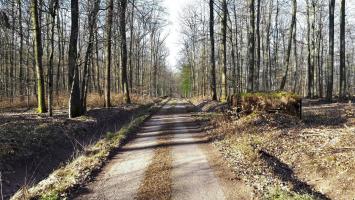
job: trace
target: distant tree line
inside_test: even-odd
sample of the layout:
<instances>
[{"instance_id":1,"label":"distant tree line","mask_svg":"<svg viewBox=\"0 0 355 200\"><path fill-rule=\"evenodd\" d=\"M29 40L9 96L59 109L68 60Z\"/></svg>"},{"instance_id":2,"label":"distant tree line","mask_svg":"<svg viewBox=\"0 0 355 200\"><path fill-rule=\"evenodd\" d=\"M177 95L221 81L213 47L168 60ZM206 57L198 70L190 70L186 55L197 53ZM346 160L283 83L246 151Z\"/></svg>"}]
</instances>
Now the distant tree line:
<instances>
[{"instance_id":1,"label":"distant tree line","mask_svg":"<svg viewBox=\"0 0 355 200\"><path fill-rule=\"evenodd\" d=\"M336 96L342 98L349 97L355 93L355 24L348 20L354 17L346 14L349 1L321 0L294 0L290 1L282 0L211 0L205 1L200 0L192 2L185 8L181 20L183 49L180 61L184 66L190 66L191 89L188 96L207 96L224 101L231 95L243 92L286 90L311 98L326 98L330 101Z\"/></svg>"}]
</instances>

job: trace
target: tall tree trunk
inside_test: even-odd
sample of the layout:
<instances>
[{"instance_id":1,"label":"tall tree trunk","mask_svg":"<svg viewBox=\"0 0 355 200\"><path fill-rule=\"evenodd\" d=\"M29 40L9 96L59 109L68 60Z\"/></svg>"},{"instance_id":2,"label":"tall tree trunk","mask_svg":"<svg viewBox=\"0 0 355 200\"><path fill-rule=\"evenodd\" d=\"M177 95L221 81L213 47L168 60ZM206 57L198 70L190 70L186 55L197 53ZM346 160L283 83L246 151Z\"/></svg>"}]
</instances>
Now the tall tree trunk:
<instances>
[{"instance_id":1,"label":"tall tree trunk","mask_svg":"<svg viewBox=\"0 0 355 200\"><path fill-rule=\"evenodd\" d=\"M107 9L106 22L106 31L105 33L106 37L105 53L106 57L105 62L106 67L105 76L106 74L105 81L105 107L110 107L111 105L111 100L110 102L111 97L110 93L111 87L110 89L111 83L111 75L110 77L111 71L111 57L112 35L112 31L113 11L113 0L107 0L108 10Z\"/></svg>"},{"instance_id":2,"label":"tall tree trunk","mask_svg":"<svg viewBox=\"0 0 355 200\"><path fill-rule=\"evenodd\" d=\"M257 21L256 26L257 44L257 58L256 69L255 86L255 90L259 90L260 78L261 53L261 36L260 32L261 10L261 0L258 0L257 3Z\"/></svg>"},{"instance_id":3,"label":"tall tree trunk","mask_svg":"<svg viewBox=\"0 0 355 200\"><path fill-rule=\"evenodd\" d=\"M340 98L344 98L346 95L346 53L345 32L345 16L346 18L345 11L345 0L341 0L340 19L340 80L340 87L339 96Z\"/></svg>"},{"instance_id":4,"label":"tall tree trunk","mask_svg":"<svg viewBox=\"0 0 355 200\"><path fill-rule=\"evenodd\" d=\"M122 84L123 90L125 94L125 102L129 104L131 103L130 97L129 86L128 88L127 69L127 51L126 24L126 14L127 4L127 0L121 0L119 3L120 23L120 30L121 48L122 48L121 52L122 56L121 55L122 73Z\"/></svg>"},{"instance_id":5,"label":"tall tree trunk","mask_svg":"<svg viewBox=\"0 0 355 200\"><path fill-rule=\"evenodd\" d=\"M23 34L22 19L22 1L20 0L17 1L18 6L19 18L19 27L20 41L19 58L19 93L21 96L21 100L22 102L24 98L23 97L23 66L23 44L24 38Z\"/></svg>"},{"instance_id":6,"label":"tall tree trunk","mask_svg":"<svg viewBox=\"0 0 355 200\"><path fill-rule=\"evenodd\" d=\"M79 9L78 0L71 0L71 30L69 47L68 58L68 86L70 87L69 110L69 118L73 118L77 117L81 115L80 88L79 83L79 71L77 63L77 47L79 27Z\"/></svg>"},{"instance_id":7,"label":"tall tree trunk","mask_svg":"<svg viewBox=\"0 0 355 200\"><path fill-rule=\"evenodd\" d=\"M227 59L226 55L227 45L226 41L227 37L227 30L226 32L227 26L227 17L228 11L227 4L226 0L223 0L222 3L222 18L221 22L222 22L221 28L222 38L221 54L222 58L222 75L221 79L222 85L222 90L221 101L223 102L227 101L227 95L228 97L227 90L228 87L227 82Z\"/></svg>"},{"instance_id":8,"label":"tall tree trunk","mask_svg":"<svg viewBox=\"0 0 355 200\"><path fill-rule=\"evenodd\" d=\"M269 8L268 21L266 38L267 48L267 54L268 60L266 73L265 78L265 86L267 90L270 90L271 88L271 68L272 64L271 51L271 37L270 39L271 31L272 18L273 8L273 0L271 0L270 3Z\"/></svg>"},{"instance_id":9,"label":"tall tree trunk","mask_svg":"<svg viewBox=\"0 0 355 200\"><path fill-rule=\"evenodd\" d=\"M323 28L322 21L323 17L322 15L322 11L320 8L319 12L318 27L318 36L317 47L318 51L317 53L317 57L318 75L317 73L318 81L318 94L320 98L323 98L324 94L323 89L323 74L322 76L323 70L323 49L324 45L322 44L323 40L323 36L322 34Z\"/></svg>"},{"instance_id":10,"label":"tall tree trunk","mask_svg":"<svg viewBox=\"0 0 355 200\"><path fill-rule=\"evenodd\" d=\"M235 43L236 59L236 83L235 87L236 89L235 93L240 93L241 91L241 71L240 52L238 42L238 21L237 12L235 4L234 5L233 9L234 11L235 29ZM242 42L241 40L240 42Z\"/></svg>"},{"instance_id":11,"label":"tall tree trunk","mask_svg":"<svg viewBox=\"0 0 355 200\"><path fill-rule=\"evenodd\" d=\"M90 72L89 68L90 62L92 58L92 54L94 45L94 28L96 27L97 21L97 15L100 7L100 0L94 0L89 16L88 23L89 21L89 39L85 55L84 63L82 80L81 87L81 94L80 98L81 104L81 114L85 113L86 111L86 102L88 89L89 81L89 72Z\"/></svg>"},{"instance_id":12,"label":"tall tree trunk","mask_svg":"<svg viewBox=\"0 0 355 200\"><path fill-rule=\"evenodd\" d=\"M289 32L288 45L285 61L286 61L286 70L281 82L280 89L280 90L284 90L286 83L287 78L289 69L290 58L292 46L292 42L293 32L295 29L296 23L297 5L297 0L293 0L293 8L291 24Z\"/></svg>"},{"instance_id":13,"label":"tall tree trunk","mask_svg":"<svg viewBox=\"0 0 355 200\"><path fill-rule=\"evenodd\" d=\"M254 83L255 79L254 75L255 55L255 0L249 0L249 19L248 38L248 53L249 63L248 82L248 92L250 92L254 91Z\"/></svg>"},{"instance_id":14,"label":"tall tree trunk","mask_svg":"<svg viewBox=\"0 0 355 200\"><path fill-rule=\"evenodd\" d=\"M235 45L238 46L238 44L235 44L234 46L234 40L233 42L234 37L233 30L233 24L230 18L229 17L230 27L230 38L231 50L232 68L232 82L233 94L237 94L237 69L235 47ZM236 25L236 32L237 30L237 23ZM235 41L238 42L237 39Z\"/></svg>"},{"instance_id":15,"label":"tall tree trunk","mask_svg":"<svg viewBox=\"0 0 355 200\"><path fill-rule=\"evenodd\" d=\"M133 54L134 34L134 16L135 4L135 0L132 0L132 8L131 12L130 27L130 40L129 57L129 86L131 93L133 90L133 56L132 58Z\"/></svg>"},{"instance_id":16,"label":"tall tree trunk","mask_svg":"<svg viewBox=\"0 0 355 200\"><path fill-rule=\"evenodd\" d=\"M298 61L297 44L297 25L296 27L295 25L294 30L295 28L293 37L294 49L294 57L295 61L294 66L294 79L293 90L292 88L293 93L296 93L296 87L298 83L299 85L299 77L301 76L299 72L298 65Z\"/></svg>"},{"instance_id":17,"label":"tall tree trunk","mask_svg":"<svg viewBox=\"0 0 355 200\"><path fill-rule=\"evenodd\" d=\"M311 13L311 6L309 2L309 0L307 0L307 22L308 30L307 34L308 52L308 95L306 95L310 98L313 98L314 92L313 93L314 87L314 61L314 44L313 40L314 24L314 20L311 20L311 15L315 14L313 13ZM314 3L313 0L311 0L312 2L312 7ZM312 34L312 39L311 37Z\"/></svg>"},{"instance_id":18,"label":"tall tree trunk","mask_svg":"<svg viewBox=\"0 0 355 200\"><path fill-rule=\"evenodd\" d=\"M280 4L279 0L276 0L276 7L275 24L275 28L274 39L274 56L273 54L274 60L274 66L272 70L270 67L270 74L269 78L270 84L271 89L274 89L276 84L273 84L276 82L277 76L276 74L278 70L279 64L279 54L278 56L279 50L279 18L280 8Z\"/></svg>"},{"instance_id":19,"label":"tall tree trunk","mask_svg":"<svg viewBox=\"0 0 355 200\"><path fill-rule=\"evenodd\" d=\"M60 75L61 77L60 70L62 61L61 56L63 49L62 42L63 38L61 34L61 22L59 14L57 16L57 25L58 43L58 55L57 62L56 79L56 93L57 97L59 95L60 85ZM64 77L64 74L63 75Z\"/></svg>"},{"instance_id":20,"label":"tall tree trunk","mask_svg":"<svg viewBox=\"0 0 355 200\"><path fill-rule=\"evenodd\" d=\"M211 52L211 58L210 56L211 62L211 84L212 96L212 100L217 100L216 80L216 73L215 54L215 49L214 30L214 2L215 1L211 0L209 2L210 18L210 22L209 20L210 26L210 34Z\"/></svg>"},{"instance_id":21,"label":"tall tree trunk","mask_svg":"<svg viewBox=\"0 0 355 200\"><path fill-rule=\"evenodd\" d=\"M31 0L31 11L32 19L33 35L35 47L34 50L36 70L37 82L37 87L38 109L38 113L43 113L47 112L45 101L44 80L43 75L42 56L41 27L39 23L38 8L38 1L36 0Z\"/></svg>"},{"instance_id":22,"label":"tall tree trunk","mask_svg":"<svg viewBox=\"0 0 355 200\"><path fill-rule=\"evenodd\" d=\"M332 101L333 91L334 63L334 16L335 4L335 0L329 0L329 42L328 55L327 72L328 76L327 83L327 93L326 97L328 101Z\"/></svg>"},{"instance_id":23,"label":"tall tree trunk","mask_svg":"<svg viewBox=\"0 0 355 200\"><path fill-rule=\"evenodd\" d=\"M48 106L49 116L52 116L53 114L52 106L53 102L53 70L54 66L53 62L54 56L54 42L55 24L56 14L58 7L58 0L52 0L49 9L51 18L50 37L50 46L51 46L49 58L48 75Z\"/></svg>"}]
</instances>

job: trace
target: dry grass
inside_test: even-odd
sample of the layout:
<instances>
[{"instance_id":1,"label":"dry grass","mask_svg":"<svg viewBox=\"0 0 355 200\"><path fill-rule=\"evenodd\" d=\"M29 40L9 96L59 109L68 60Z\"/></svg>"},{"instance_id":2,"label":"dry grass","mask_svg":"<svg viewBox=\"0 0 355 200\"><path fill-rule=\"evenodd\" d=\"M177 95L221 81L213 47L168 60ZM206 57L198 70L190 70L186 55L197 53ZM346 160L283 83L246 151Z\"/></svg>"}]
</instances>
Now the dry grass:
<instances>
[{"instance_id":1,"label":"dry grass","mask_svg":"<svg viewBox=\"0 0 355 200\"><path fill-rule=\"evenodd\" d=\"M192 104L197 105L204 101L209 101L210 99L209 97L203 96L196 96L191 98L190 99L191 103L194 103Z\"/></svg>"},{"instance_id":2,"label":"dry grass","mask_svg":"<svg viewBox=\"0 0 355 200\"><path fill-rule=\"evenodd\" d=\"M151 163L147 169L144 179L139 188L138 193L137 200L148 200L152 199L159 200L166 200L171 199L172 191L172 180L171 176L172 170L172 162L171 147L167 146L165 147L159 147L155 150L153 159ZM167 144L172 136L168 135L169 136L160 136L158 142L160 144Z\"/></svg>"},{"instance_id":3,"label":"dry grass","mask_svg":"<svg viewBox=\"0 0 355 200\"><path fill-rule=\"evenodd\" d=\"M333 199L350 199L354 197L355 179L355 142L355 132L353 112L355 105L347 104L330 104L323 106L306 106L304 113L305 117L304 122L293 116L282 114L274 114L259 112L243 117L238 120L231 120L224 116L214 116L210 125L216 128L209 132L211 137L215 139L215 143L234 168L236 174L255 188L261 198L276 199L324 199L323 193ZM333 117L340 118L341 120L334 121ZM269 190L273 191L271 196ZM280 189L275 191L275 187Z\"/></svg>"},{"instance_id":4,"label":"dry grass","mask_svg":"<svg viewBox=\"0 0 355 200\"><path fill-rule=\"evenodd\" d=\"M255 111L267 111L274 110L285 112L289 114L295 115L299 115L300 106L301 102L301 98L294 93L284 92L256 92L254 93L242 93L240 96L236 95L231 97L231 105L234 107L240 107L241 110L246 113L251 113Z\"/></svg>"},{"instance_id":5,"label":"dry grass","mask_svg":"<svg viewBox=\"0 0 355 200\"><path fill-rule=\"evenodd\" d=\"M3 98L0 101L0 111L3 110L19 109L26 108L36 108L37 104L36 96L30 96L28 104L27 101L27 97ZM104 107L104 96L97 93L89 93L87 99L87 105L89 108ZM59 93L58 95L54 94L53 101L53 105L54 109L62 109L68 107L68 103L69 95L66 93ZM148 96L144 96L133 94L131 94L131 99L132 103L137 104L144 104L153 103L156 99ZM125 104L123 94L112 94L111 98L111 102L112 106L117 106Z\"/></svg>"}]
</instances>

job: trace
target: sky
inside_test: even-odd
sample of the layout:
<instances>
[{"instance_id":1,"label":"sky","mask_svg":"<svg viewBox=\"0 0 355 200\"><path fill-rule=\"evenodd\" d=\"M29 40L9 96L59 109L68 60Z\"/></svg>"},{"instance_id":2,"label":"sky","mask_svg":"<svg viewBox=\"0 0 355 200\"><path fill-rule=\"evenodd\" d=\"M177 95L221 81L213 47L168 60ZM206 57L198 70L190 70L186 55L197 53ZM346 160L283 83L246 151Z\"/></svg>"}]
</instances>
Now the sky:
<instances>
[{"instance_id":1,"label":"sky","mask_svg":"<svg viewBox=\"0 0 355 200\"><path fill-rule=\"evenodd\" d=\"M193 0L163 0L163 4L166 9L169 24L168 25L165 31L168 35L166 43L169 50L168 64L172 70L177 71L178 65L179 52L181 48L179 44L181 42L180 33L180 17L182 12L184 8L195 1ZM355 0L346 0L347 6L347 17L350 22L355 25ZM340 1L337 0L336 3L338 4ZM335 5L338 6L340 5Z\"/></svg>"},{"instance_id":2,"label":"sky","mask_svg":"<svg viewBox=\"0 0 355 200\"><path fill-rule=\"evenodd\" d=\"M168 35L167 42L167 46L169 50L169 53L168 62L170 66L175 71L177 67L180 47L179 42L181 42L180 39L180 30L179 28L180 20L179 18L180 14L187 5L192 3L194 1L192 0L164 0L164 6L165 6L167 10L169 24L166 28L166 31Z\"/></svg>"}]
</instances>

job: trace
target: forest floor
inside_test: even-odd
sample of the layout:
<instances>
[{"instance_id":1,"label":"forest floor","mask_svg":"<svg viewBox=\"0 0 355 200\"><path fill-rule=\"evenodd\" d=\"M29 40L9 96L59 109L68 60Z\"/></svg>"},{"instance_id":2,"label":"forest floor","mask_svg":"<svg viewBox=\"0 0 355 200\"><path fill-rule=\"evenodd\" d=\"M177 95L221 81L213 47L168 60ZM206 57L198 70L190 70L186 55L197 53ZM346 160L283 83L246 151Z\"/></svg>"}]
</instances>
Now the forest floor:
<instances>
[{"instance_id":1,"label":"forest floor","mask_svg":"<svg viewBox=\"0 0 355 200\"><path fill-rule=\"evenodd\" d=\"M66 110L60 109L55 110L52 118L47 115L39 115L34 110L4 108L0 113L0 169L2 192L6 200L21 187L28 187L36 183L40 180L46 177L55 169L77 156L88 146L96 141L108 132L115 132L131 120L137 115L151 106L154 100L148 100L145 105L140 104L122 105L107 109L101 108L93 108L88 111L86 115L75 119L68 119L68 115Z\"/></svg>"},{"instance_id":2,"label":"forest floor","mask_svg":"<svg viewBox=\"0 0 355 200\"><path fill-rule=\"evenodd\" d=\"M223 114L209 113L202 113L195 116L203 121L209 119L205 127L214 144L224 156L238 178L245 181L251 187L258 198L265 199L339 199L346 200L355 198L355 115L355 108L354 103L341 103L325 104L315 100L305 100L303 106L303 119L280 113L273 113L259 112L233 120ZM216 108L215 103L201 102L203 109L211 104Z\"/></svg>"},{"instance_id":3,"label":"forest floor","mask_svg":"<svg viewBox=\"0 0 355 200\"><path fill-rule=\"evenodd\" d=\"M303 106L303 118L280 113L255 112L237 119L225 114L226 105L217 102L203 101L198 106L203 112L195 112L197 108L185 100L172 99L148 120L143 123L128 143L118 147L100 169L91 176L92 181L79 185L69 192L70 199L205 199L295 199L300 200L323 199L353 199L355 195L353 188L355 188L355 107L353 102L326 104L313 100L305 100ZM92 129L84 123L99 123L95 120L103 118L104 127L109 125L116 131L120 127L107 118L109 113L100 111L102 116L95 118L93 112L72 122L64 117L58 126L45 126L44 131L34 131L28 128L34 138L41 136L51 137L50 131L69 126L78 126L78 130L85 129L98 131L97 135L107 134L108 129ZM12 133L25 126L20 125L21 119L14 124L9 120L0 122ZM120 115L124 112L131 113L141 109L137 106L117 109L112 116ZM56 173L69 173L64 166ZM52 175L47 180L54 183L63 179L54 180ZM57 144L56 151L61 151L63 144ZM30 127L39 128L40 124L36 123ZM31 115L37 121L38 115ZM61 131L62 137L69 137ZM75 162L67 167L77 166ZM48 123L45 116L43 124ZM35 139L40 145L42 140ZM87 144L95 139L90 138ZM128 113L124 119L130 118ZM87 159L92 159L88 153Z\"/></svg>"}]
</instances>

